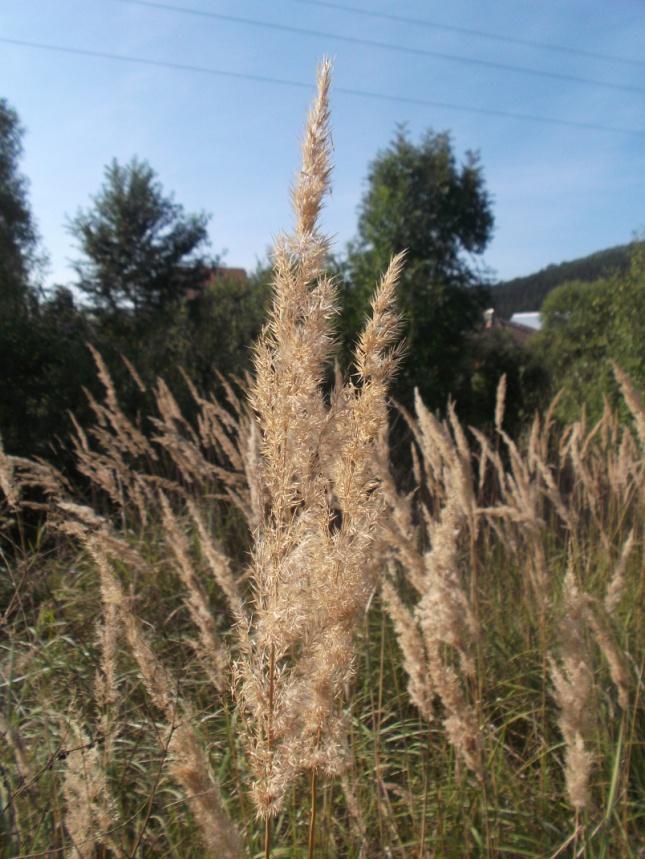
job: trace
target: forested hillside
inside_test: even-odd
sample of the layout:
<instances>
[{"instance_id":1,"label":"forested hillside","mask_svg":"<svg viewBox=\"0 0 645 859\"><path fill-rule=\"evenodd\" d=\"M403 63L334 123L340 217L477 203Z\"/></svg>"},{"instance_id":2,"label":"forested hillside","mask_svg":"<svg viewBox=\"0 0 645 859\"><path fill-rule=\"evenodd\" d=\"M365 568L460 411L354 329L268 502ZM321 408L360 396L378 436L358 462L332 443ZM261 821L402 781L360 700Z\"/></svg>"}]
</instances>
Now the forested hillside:
<instances>
[{"instance_id":1,"label":"forested hillside","mask_svg":"<svg viewBox=\"0 0 645 859\"><path fill-rule=\"evenodd\" d=\"M571 281L591 282L607 276L615 272L627 272L631 257L637 243L633 242L603 250L584 257L558 264L552 264L533 274L500 283L491 288L492 303L498 313L507 318L517 312L539 310L548 293L561 284Z\"/></svg>"}]
</instances>

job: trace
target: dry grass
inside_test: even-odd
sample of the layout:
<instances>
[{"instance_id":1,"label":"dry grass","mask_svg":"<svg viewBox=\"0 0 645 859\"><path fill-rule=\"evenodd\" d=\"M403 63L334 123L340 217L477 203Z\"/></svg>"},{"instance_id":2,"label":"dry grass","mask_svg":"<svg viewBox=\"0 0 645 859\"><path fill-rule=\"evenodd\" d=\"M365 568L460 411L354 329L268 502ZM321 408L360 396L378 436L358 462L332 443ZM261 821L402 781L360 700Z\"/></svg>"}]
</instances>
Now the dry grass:
<instances>
[{"instance_id":1,"label":"dry grass","mask_svg":"<svg viewBox=\"0 0 645 859\"><path fill-rule=\"evenodd\" d=\"M92 428L75 427L74 451L88 491L83 499L50 467L0 454L0 517L5 533L1 651L0 856L345 857L583 856L636 857L643 844L642 790L645 779L641 739L644 477L642 439L607 410L599 424L556 427L550 410L518 441L504 431L505 382L499 383L493 439L462 427L452 404L442 422L417 399L415 415L408 415L413 480L390 471L387 388L401 355L394 293L403 260L395 257L375 291L370 317L356 346L353 374L329 386L338 299L324 269L328 245L317 224L330 179L329 66L323 63L303 142L302 168L293 187L295 231L276 242L273 309L256 349L255 376L245 382L221 380L222 401L191 388L198 414L192 423L182 416L167 385L158 381L152 435L126 417L100 355L94 354L106 396L91 401L96 420ZM616 372L639 433L643 420L639 395L619 368Z\"/></svg>"}]
</instances>

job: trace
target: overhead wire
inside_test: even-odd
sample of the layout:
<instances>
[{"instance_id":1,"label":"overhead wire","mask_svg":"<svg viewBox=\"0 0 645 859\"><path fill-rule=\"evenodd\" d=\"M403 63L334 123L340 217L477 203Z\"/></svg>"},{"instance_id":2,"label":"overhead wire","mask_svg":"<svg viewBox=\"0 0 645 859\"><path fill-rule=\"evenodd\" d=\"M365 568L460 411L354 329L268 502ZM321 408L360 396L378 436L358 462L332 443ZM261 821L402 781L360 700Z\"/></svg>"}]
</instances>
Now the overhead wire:
<instances>
[{"instance_id":1,"label":"overhead wire","mask_svg":"<svg viewBox=\"0 0 645 859\"><path fill-rule=\"evenodd\" d=\"M425 19L366 9L343 3L331 2L331 0L291 0L304 5L331 9L374 19L426 28L515 45L549 51L636 67L645 67L645 60L617 56L565 45L516 37L503 34ZM645 16L641 16L638 20L645 22Z\"/></svg>"},{"instance_id":2,"label":"overhead wire","mask_svg":"<svg viewBox=\"0 0 645 859\"><path fill-rule=\"evenodd\" d=\"M112 61L201 74L309 90L315 89L312 84L291 79L228 70L192 64L158 60L131 55L21 39L17 39L1 36L0 43L14 46L78 56L88 57ZM474 107L451 102L388 94L381 92L338 86L334 86L335 93L369 99L443 109L453 111L524 121L641 137L645 136L645 129L626 128L604 125L600 123L561 119L552 117L487 108Z\"/></svg>"},{"instance_id":3,"label":"overhead wire","mask_svg":"<svg viewBox=\"0 0 645 859\"><path fill-rule=\"evenodd\" d=\"M359 37L284 24L168 3L157 0L112 0L110 1L191 16L223 21L259 28L285 32L300 36L322 38L328 41L337 41L417 56L424 56L451 62L557 80L571 83L645 95L645 87L590 78L559 72L522 66L474 57L415 47Z\"/></svg>"}]
</instances>

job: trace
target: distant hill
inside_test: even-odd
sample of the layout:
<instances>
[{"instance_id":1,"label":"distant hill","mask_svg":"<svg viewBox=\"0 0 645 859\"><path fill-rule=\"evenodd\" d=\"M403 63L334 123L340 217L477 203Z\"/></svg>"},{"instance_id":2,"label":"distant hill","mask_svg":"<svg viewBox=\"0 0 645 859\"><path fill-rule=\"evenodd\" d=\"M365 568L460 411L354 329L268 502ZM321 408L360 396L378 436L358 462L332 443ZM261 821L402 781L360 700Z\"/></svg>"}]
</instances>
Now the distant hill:
<instances>
[{"instance_id":1,"label":"distant hill","mask_svg":"<svg viewBox=\"0 0 645 859\"><path fill-rule=\"evenodd\" d=\"M606 249L575 260L551 265L531 275L515 278L490 287L493 304L498 314L508 319L513 313L538 310L549 292L563 283L574 280L590 282L617 272L622 272L628 269L635 243L631 243Z\"/></svg>"}]
</instances>

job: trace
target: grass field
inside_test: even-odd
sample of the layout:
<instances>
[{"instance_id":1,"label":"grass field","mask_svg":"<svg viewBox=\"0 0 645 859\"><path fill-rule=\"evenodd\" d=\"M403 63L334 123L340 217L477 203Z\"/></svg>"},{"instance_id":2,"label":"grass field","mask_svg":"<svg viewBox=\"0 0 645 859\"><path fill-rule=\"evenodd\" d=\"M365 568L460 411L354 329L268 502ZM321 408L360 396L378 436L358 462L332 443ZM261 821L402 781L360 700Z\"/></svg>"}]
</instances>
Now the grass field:
<instances>
[{"instance_id":1,"label":"grass field","mask_svg":"<svg viewBox=\"0 0 645 859\"><path fill-rule=\"evenodd\" d=\"M303 163L293 190L296 227L275 246L274 307L256 350L254 377L245 382L219 380L216 397L193 390L196 418L185 420L164 382L157 383L155 414L138 424L124 414L100 355L94 355L106 395L93 403L95 425L77 428L72 442L83 491L48 466L0 454L0 523L3 529L0 661L0 856L141 857L639 857L645 848L643 728L643 560L645 411L627 376L615 369L633 420L623 425L608 409L596 426L556 424L551 411L537 417L523 438L513 440L504 431L504 379L500 383L491 437L462 426L452 405L442 421L417 400L415 414L399 413L411 453L388 450L388 385L402 357L395 285L405 259L396 256L373 294L372 313L356 346L353 374L333 382L335 285L323 275L328 242L317 230L318 215L329 184L328 65L323 64L303 143Z\"/></svg>"}]
</instances>

